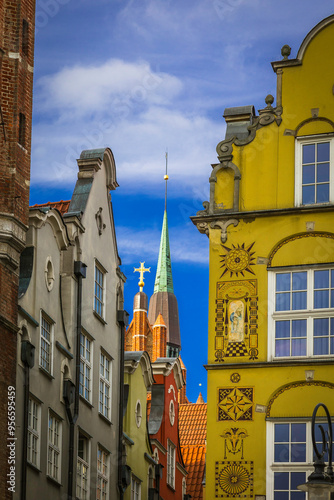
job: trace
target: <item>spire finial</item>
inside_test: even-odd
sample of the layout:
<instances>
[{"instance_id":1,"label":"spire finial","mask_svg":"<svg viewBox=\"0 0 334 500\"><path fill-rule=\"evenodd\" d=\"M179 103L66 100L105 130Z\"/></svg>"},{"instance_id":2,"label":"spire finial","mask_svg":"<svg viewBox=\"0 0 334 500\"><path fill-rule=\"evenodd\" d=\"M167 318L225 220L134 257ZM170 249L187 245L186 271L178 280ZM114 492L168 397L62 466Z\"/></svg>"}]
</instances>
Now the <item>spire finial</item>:
<instances>
[{"instance_id":1,"label":"spire finial","mask_svg":"<svg viewBox=\"0 0 334 500\"><path fill-rule=\"evenodd\" d=\"M139 272L140 274L139 283L138 283L140 291L142 293L145 282L144 284L144 273L146 272L150 272L150 268L145 268L144 266L145 262L140 262L140 267L138 268L134 268L134 272Z\"/></svg>"},{"instance_id":2,"label":"spire finial","mask_svg":"<svg viewBox=\"0 0 334 500\"><path fill-rule=\"evenodd\" d=\"M167 173L168 167L168 150L166 149L165 157L166 159L166 172L164 177L165 183L165 212L167 209L167 182L169 178Z\"/></svg>"}]
</instances>

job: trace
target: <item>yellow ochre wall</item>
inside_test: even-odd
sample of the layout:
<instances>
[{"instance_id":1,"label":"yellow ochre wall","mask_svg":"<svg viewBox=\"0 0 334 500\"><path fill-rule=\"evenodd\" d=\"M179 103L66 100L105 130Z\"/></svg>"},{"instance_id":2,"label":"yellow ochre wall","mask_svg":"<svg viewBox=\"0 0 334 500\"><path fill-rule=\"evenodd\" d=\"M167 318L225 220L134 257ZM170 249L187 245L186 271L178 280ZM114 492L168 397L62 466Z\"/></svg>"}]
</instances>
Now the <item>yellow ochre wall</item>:
<instances>
[{"instance_id":1,"label":"yellow ochre wall","mask_svg":"<svg viewBox=\"0 0 334 500\"><path fill-rule=\"evenodd\" d=\"M239 208L233 212L234 175L232 170L224 168L218 171L214 198L216 206L226 208L215 218L224 223L235 218L238 224L228 223L226 243L221 241L222 231L217 225L209 226L210 252L209 300L208 383L208 413L206 481L206 499L227 498L253 498L257 495L266 495L266 424L273 418L310 418L316 404L323 401L334 416L334 357L277 359L268 357L268 322L268 271L275 267L334 263L334 205L329 203L326 209L314 205L295 209L295 149L296 137L323 134L334 134L334 15L329 22L323 22L323 27L314 29L305 39L297 56L301 61L283 61L275 67L278 83L277 106L282 105L281 123L277 120L257 130L253 141L244 145L233 145L232 162L240 170ZM244 294L247 289L250 319L248 335L252 337L247 355L226 355L226 341L217 337L217 330L223 332L227 312L223 301L230 295ZM252 477L252 487L239 495L227 494L219 485L219 477L226 482L229 471L233 477L233 464L245 462L244 466ZM240 402L250 408L249 419L238 418L242 411L235 413L235 418L218 420L219 397L230 396L230 415ZM242 440L243 448L234 454L225 450L225 443L237 450ZM238 446L235 438L227 433L232 427L240 433ZM314 370L314 379L306 381L305 370ZM220 475L224 468L226 476Z\"/></svg>"}]
</instances>

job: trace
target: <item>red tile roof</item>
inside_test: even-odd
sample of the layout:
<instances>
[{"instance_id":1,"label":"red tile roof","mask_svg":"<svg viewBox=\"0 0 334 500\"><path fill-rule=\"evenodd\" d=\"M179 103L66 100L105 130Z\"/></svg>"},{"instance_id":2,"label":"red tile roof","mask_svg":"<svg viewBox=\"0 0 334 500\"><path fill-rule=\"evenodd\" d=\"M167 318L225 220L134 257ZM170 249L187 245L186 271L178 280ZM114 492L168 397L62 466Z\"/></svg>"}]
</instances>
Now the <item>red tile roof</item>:
<instances>
[{"instance_id":1,"label":"red tile roof","mask_svg":"<svg viewBox=\"0 0 334 500\"><path fill-rule=\"evenodd\" d=\"M61 200L57 202L49 202L42 204L36 204L30 207L31 208L43 208L48 207L53 209L57 209L63 216L67 212L70 204L70 200L66 201Z\"/></svg>"},{"instance_id":2,"label":"red tile roof","mask_svg":"<svg viewBox=\"0 0 334 500\"><path fill-rule=\"evenodd\" d=\"M191 495L193 500L203 500L203 482L205 471L206 441L207 413L207 403L193 403L179 405L179 431L181 450L185 467L188 473L187 480L187 492Z\"/></svg>"},{"instance_id":3,"label":"red tile roof","mask_svg":"<svg viewBox=\"0 0 334 500\"><path fill-rule=\"evenodd\" d=\"M183 404L179 405L179 422L180 442L181 446L192 445L205 445L206 441L207 410L207 404L205 403L200 404L196 403L194 404L190 403L188 404Z\"/></svg>"},{"instance_id":4,"label":"red tile roof","mask_svg":"<svg viewBox=\"0 0 334 500\"><path fill-rule=\"evenodd\" d=\"M184 446L186 447L181 447L184 464L186 469L188 473L186 480L187 484L187 493L191 495L192 499L201 500L203 499L203 481L205 472L205 468L206 446Z\"/></svg>"}]
</instances>

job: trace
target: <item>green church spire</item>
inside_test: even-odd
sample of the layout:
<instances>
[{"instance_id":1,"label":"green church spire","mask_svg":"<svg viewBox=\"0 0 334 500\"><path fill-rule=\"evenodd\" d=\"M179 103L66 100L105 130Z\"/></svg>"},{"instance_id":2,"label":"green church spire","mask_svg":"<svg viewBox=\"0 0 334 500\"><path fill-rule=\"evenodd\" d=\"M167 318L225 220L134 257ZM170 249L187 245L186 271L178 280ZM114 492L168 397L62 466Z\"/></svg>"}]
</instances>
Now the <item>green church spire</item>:
<instances>
[{"instance_id":1,"label":"green church spire","mask_svg":"<svg viewBox=\"0 0 334 500\"><path fill-rule=\"evenodd\" d=\"M158 262L155 282L154 289L154 293L161 292L169 292L174 293L173 286L170 252L169 239L167 217L167 212L165 209L164 214L162 230L160 245Z\"/></svg>"}]
</instances>

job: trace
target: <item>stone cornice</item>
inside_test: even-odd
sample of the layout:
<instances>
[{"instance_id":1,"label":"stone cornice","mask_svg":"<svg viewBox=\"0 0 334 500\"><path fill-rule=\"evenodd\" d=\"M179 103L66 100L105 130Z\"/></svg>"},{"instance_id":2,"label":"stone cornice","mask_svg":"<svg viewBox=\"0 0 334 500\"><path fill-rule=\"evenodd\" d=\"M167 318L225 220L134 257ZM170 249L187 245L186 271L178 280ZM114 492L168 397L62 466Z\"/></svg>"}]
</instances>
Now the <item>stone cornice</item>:
<instances>
[{"instance_id":1,"label":"stone cornice","mask_svg":"<svg viewBox=\"0 0 334 500\"><path fill-rule=\"evenodd\" d=\"M0 213L0 260L4 261L10 267L14 270L18 270L19 264L20 254L25 247L26 233L29 228L25 225L12 214Z\"/></svg>"},{"instance_id":2,"label":"stone cornice","mask_svg":"<svg viewBox=\"0 0 334 500\"><path fill-rule=\"evenodd\" d=\"M299 367L312 365L316 366L323 365L332 365L334 361L333 357L328 358L312 358L302 359L300 358L291 360L287 359L283 360L278 360L259 362L229 363L211 364L203 365L207 371L216 370L233 369L235 368L240 369L244 368L246 369L253 368L251 369L260 368L276 368L277 366L284 367L298 366Z\"/></svg>"}]
</instances>

